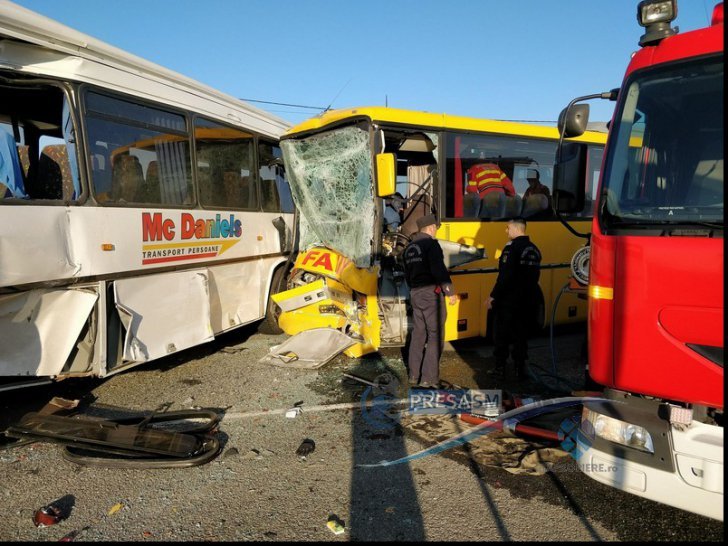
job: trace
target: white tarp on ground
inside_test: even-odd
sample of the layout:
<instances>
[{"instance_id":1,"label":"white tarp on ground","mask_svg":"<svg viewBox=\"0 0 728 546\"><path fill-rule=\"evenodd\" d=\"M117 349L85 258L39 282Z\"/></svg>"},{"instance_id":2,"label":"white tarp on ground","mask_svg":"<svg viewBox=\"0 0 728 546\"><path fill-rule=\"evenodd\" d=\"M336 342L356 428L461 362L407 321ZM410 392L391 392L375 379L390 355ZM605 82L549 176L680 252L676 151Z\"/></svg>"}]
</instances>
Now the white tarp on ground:
<instances>
[{"instance_id":1,"label":"white tarp on ground","mask_svg":"<svg viewBox=\"0 0 728 546\"><path fill-rule=\"evenodd\" d=\"M97 300L97 294L89 291L64 289L60 290L36 290L0 297L0 375L5 376L25 375L38 376L54 376L60 373L82 330Z\"/></svg>"},{"instance_id":2,"label":"white tarp on ground","mask_svg":"<svg viewBox=\"0 0 728 546\"><path fill-rule=\"evenodd\" d=\"M271 347L270 351L260 362L286 367L314 369L322 366L356 342L340 331L332 328L317 328L301 332L279 345Z\"/></svg>"}]
</instances>

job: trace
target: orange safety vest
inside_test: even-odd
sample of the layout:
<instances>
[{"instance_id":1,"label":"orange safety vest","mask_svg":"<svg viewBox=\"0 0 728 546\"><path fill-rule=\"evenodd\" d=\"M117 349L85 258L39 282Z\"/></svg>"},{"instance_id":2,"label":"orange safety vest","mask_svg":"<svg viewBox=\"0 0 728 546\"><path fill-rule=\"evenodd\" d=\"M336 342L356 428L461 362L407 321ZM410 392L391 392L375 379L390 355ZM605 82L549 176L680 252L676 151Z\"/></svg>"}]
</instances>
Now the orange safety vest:
<instances>
[{"instance_id":1,"label":"orange safety vest","mask_svg":"<svg viewBox=\"0 0 728 546\"><path fill-rule=\"evenodd\" d=\"M496 191L502 192L509 196L515 195L515 190L511 181L508 177L496 164L490 163L484 163L475 165L468 169L468 181L466 189L466 193L479 193L481 196Z\"/></svg>"}]
</instances>

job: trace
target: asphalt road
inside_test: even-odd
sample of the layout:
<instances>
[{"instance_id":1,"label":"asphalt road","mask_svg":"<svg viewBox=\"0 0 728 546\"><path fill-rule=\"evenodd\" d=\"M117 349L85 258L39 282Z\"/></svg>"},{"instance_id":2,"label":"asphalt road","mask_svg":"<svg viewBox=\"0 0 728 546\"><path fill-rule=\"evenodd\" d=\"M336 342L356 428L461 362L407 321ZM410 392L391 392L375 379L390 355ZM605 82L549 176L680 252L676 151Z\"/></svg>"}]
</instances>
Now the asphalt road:
<instances>
[{"instance_id":1,"label":"asphalt road","mask_svg":"<svg viewBox=\"0 0 728 546\"><path fill-rule=\"evenodd\" d=\"M480 441L389 468L361 466L413 454L443 439L417 422L383 429L359 404L367 385L345 380L343 372L371 379L388 372L405 379L404 366L398 349L356 360L340 356L318 370L288 369L258 362L272 346L281 343L286 337L257 334L251 327L202 346L103 380L72 380L0 395L0 430L57 396L80 400L79 411L96 417L114 417L151 411L167 402L170 411L192 407L213 408L222 415L218 436L223 446L219 457L201 466L180 469L128 470L80 466L62 459L60 445L42 442L0 451L0 541L55 541L75 531L75 541L292 541L400 540L555 541L723 541L724 524L611 489L582 475L568 456L561 458L551 471L541 475L516 474L479 462L476 452ZM543 382L518 383L508 374L504 380L492 374L491 349L478 339L450 346L442 361L441 378L463 388L503 388L506 392L549 396ZM563 331L554 340L559 372L572 387L584 385L580 364L581 334ZM35 509L55 501L67 518L55 525L37 529L31 520ZM543 336L532 341L531 360L543 370L551 370L549 339ZM313 439L316 449L303 460L294 453L304 439ZM332 515L342 521L345 531L337 536L326 525ZM302 400L303 411L297 418L285 418L284 411Z\"/></svg>"}]
</instances>

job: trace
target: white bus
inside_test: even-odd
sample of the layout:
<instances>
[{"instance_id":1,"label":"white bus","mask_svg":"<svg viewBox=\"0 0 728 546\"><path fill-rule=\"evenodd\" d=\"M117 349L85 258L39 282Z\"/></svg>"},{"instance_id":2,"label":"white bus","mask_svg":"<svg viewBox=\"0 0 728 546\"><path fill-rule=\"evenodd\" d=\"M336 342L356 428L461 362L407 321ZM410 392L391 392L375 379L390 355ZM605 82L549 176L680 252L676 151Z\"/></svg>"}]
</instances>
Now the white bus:
<instances>
[{"instance_id":1,"label":"white bus","mask_svg":"<svg viewBox=\"0 0 728 546\"><path fill-rule=\"evenodd\" d=\"M193 80L118 49L5 0L0 0L0 390L12 379L106 376L211 340L218 334L262 319L270 331L278 328L269 292L280 283L293 245L294 208L283 170L278 138L289 125L283 120Z\"/></svg>"}]
</instances>

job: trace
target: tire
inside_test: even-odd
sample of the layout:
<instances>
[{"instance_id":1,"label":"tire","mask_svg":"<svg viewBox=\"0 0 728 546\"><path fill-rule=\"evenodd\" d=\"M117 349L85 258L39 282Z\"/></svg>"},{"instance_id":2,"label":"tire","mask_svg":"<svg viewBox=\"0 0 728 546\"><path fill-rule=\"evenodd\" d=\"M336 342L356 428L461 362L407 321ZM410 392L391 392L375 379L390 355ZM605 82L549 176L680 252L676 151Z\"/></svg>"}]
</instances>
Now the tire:
<instances>
[{"instance_id":1,"label":"tire","mask_svg":"<svg viewBox=\"0 0 728 546\"><path fill-rule=\"evenodd\" d=\"M259 333L274 335L284 333L278 324L278 319L281 313L280 307L272 300L272 295L286 290L285 284L286 268L282 266L276 269L272 277L266 308L264 319L260 324L258 328Z\"/></svg>"}]
</instances>

